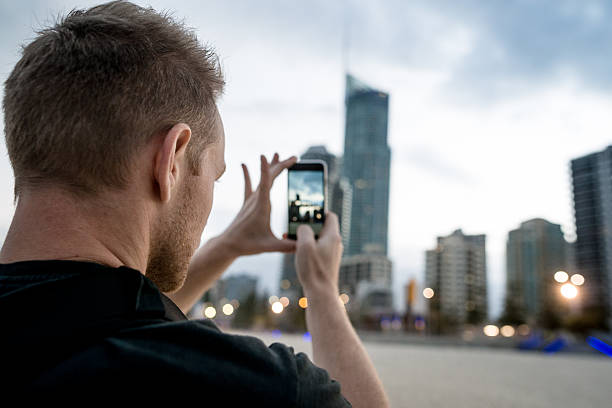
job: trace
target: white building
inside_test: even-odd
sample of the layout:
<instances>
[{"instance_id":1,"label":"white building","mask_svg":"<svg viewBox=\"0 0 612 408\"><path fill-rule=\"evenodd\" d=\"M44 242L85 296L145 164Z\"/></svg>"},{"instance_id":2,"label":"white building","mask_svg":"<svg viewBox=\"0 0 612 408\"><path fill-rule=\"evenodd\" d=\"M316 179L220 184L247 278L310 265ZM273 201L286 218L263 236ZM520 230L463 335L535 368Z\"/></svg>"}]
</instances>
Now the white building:
<instances>
[{"instance_id":1,"label":"white building","mask_svg":"<svg viewBox=\"0 0 612 408\"><path fill-rule=\"evenodd\" d=\"M487 292L486 269L485 235L465 235L460 229L445 237L438 237L436 249L426 251L426 285L434 290L434 297L428 301L430 314L440 319L441 324L449 323L453 324L479 323L487 317Z\"/></svg>"},{"instance_id":2,"label":"white building","mask_svg":"<svg viewBox=\"0 0 612 408\"><path fill-rule=\"evenodd\" d=\"M366 253L344 257L341 263L339 277L339 288L341 293L346 293L354 300L353 304L359 305L376 304L376 309L381 308L387 311L392 310L392 298L391 294L392 276L392 263L387 256L377 251L373 250ZM361 310L362 313L368 313L371 311ZM377 297L374 302L373 297ZM366 302L366 298L370 299Z\"/></svg>"}]
</instances>

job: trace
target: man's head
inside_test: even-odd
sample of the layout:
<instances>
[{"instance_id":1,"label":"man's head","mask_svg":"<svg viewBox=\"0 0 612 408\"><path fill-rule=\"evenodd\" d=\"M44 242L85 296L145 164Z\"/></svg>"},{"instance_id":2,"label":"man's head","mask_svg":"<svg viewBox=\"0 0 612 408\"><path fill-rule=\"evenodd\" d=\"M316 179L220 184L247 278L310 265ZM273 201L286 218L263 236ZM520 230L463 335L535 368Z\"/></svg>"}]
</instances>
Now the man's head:
<instances>
[{"instance_id":1,"label":"man's head","mask_svg":"<svg viewBox=\"0 0 612 408\"><path fill-rule=\"evenodd\" d=\"M23 55L5 83L4 107L6 144L15 176L15 201L21 194L49 188L60 189L76 199L92 202L103 199L108 192L134 192L136 183L150 182L150 194L141 196L157 205L159 217L151 228L151 243L147 273L163 291L173 291L182 285L190 257L197 246L212 204L212 184L223 170L224 134L215 99L222 93L224 82L216 55L208 48L201 46L193 33L167 15L126 2L112 2L85 10L74 10L52 28L41 30L35 39L23 48Z\"/></svg>"}]
</instances>

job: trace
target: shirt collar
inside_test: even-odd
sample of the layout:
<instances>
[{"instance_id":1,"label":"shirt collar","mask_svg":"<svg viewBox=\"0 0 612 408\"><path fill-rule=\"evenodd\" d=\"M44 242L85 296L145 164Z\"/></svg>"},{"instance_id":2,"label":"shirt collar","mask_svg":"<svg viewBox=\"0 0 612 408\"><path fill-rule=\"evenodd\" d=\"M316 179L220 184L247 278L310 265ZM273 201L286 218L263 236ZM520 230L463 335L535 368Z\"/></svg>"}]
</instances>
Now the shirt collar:
<instances>
[{"instance_id":1,"label":"shirt collar","mask_svg":"<svg viewBox=\"0 0 612 408\"><path fill-rule=\"evenodd\" d=\"M69 260L32 260L0 265L0 310L11 311L9 319L14 329L20 330L24 334L32 329L39 332L46 327L59 329L63 326L71 330L95 328L100 321L122 320L157 319L172 321L187 319L180 309L169 298L159 291L155 284L139 271L125 266L115 268L92 262Z\"/></svg>"}]
</instances>

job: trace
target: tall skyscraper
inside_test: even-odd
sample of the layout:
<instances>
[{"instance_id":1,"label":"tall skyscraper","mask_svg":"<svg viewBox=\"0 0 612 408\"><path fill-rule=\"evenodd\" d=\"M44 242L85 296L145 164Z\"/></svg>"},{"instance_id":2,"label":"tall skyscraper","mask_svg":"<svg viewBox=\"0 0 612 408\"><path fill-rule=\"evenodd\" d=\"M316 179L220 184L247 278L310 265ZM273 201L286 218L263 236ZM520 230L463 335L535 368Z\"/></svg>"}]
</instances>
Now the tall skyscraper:
<instances>
[{"instance_id":1,"label":"tall skyscraper","mask_svg":"<svg viewBox=\"0 0 612 408\"><path fill-rule=\"evenodd\" d=\"M482 322L487 316L487 290L486 267L485 235L464 235L461 230L457 230L447 237L438 237L436 249L426 251L426 285L433 290L433 297L428 300L430 316L437 320L438 327L452 328L466 323L475 324Z\"/></svg>"},{"instance_id":2,"label":"tall skyscraper","mask_svg":"<svg viewBox=\"0 0 612 408\"><path fill-rule=\"evenodd\" d=\"M577 271L585 277L585 283L582 290L583 307L594 315L599 315L597 325L612 327L612 145L602 151L594 153L572 160L571 165L575 219L577 239L575 243L575 260Z\"/></svg>"},{"instance_id":3,"label":"tall skyscraper","mask_svg":"<svg viewBox=\"0 0 612 408\"><path fill-rule=\"evenodd\" d=\"M520 228L509 232L506 250L506 296L504 318L513 323L537 323L546 327L552 325L552 320L558 320L557 314L559 298L558 284L554 280L555 272L567 269L568 262L568 245L563 236L560 225L551 223L543 219L537 218L521 223Z\"/></svg>"},{"instance_id":4,"label":"tall skyscraper","mask_svg":"<svg viewBox=\"0 0 612 408\"><path fill-rule=\"evenodd\" d=\"M348 256L362 253L367 246L370 252L374 250L385 255L387 254L390 162L390 149L387 143L389 95L373 88L359 81L351 75L347 75L345 100L346 108L344 159L342 172L352 187L352 200L349 241L344 254Z\"/></svg>"},{"instance_id":5,"label":"tall skyscraper","mask_svg":"<svg viewBox=\"0 0 612 408\"><path fill-rule=\"evenodd\" d=\"M327 151L326 146L318 145L309 147L305 153L301 155L300 160L321 160L326 163L328 172L327 208L338 215L340 226L340 231L343 238L343 243L346 247L348 239L348 231L350 227L350 210L351 190L350 183L342 178L340 172L342 158L338 157ZM282 293L293 299L301 295L301 286L299 282L295 268L295 257L293 253L288 253L283 255L280 286Z\"/></svg>"}]
</instances>

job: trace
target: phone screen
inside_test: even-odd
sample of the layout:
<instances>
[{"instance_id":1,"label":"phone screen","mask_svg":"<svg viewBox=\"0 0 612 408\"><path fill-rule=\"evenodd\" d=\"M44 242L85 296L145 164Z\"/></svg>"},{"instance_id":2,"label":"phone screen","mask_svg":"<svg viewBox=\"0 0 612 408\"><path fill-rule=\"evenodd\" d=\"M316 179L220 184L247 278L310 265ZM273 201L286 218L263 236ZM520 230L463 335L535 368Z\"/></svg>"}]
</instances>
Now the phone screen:
<instances>
[{"instance_id":1,"label":"phone screen","mask_svg":"<svg viewBox=\"0 0 612 408\"><path fill-rule=\"evenodd\" d=\"M292 239L296 239L297 228L301 224L307 224L311 226L317 239L323 225L325 218L325 185L326 173L325 163L321 161L310 161L308 162L300 162L288 169L288 237Z\"/></svg>"}]
</instances>

